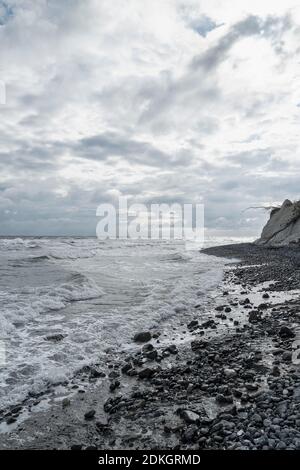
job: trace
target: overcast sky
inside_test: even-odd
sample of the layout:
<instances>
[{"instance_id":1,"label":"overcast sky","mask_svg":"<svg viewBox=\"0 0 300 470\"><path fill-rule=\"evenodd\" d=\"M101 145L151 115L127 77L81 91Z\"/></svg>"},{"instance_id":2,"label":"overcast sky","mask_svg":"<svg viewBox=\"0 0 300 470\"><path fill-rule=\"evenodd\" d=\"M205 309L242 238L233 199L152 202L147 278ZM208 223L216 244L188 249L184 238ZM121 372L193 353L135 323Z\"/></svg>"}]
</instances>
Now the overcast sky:
<instances>
[{"instance_id":1,"label":"overcast sky","mask_svg":"<svg viewBox=\"0 0 300 470\"><path fill-rule=\"evenodd\" d=\"M17 0L0 1L0 80L6 87L6 104L0 104L0 235L95 234L97 204L116 201L119 195L128 196L135 202L205 202L206 224L212 234L241 235L257 235L266 218L264 211L242 211L248 207L300 197L299 117L300 109L299 55L300 51L300 9L296 0Z\"/></svg>"}]
</instances>

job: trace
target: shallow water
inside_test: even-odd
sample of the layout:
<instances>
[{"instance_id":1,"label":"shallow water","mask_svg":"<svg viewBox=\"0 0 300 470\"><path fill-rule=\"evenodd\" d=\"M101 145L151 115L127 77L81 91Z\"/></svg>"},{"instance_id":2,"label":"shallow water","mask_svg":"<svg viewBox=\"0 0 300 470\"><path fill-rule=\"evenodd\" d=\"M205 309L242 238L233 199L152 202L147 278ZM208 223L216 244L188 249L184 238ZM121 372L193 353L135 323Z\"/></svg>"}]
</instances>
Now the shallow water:
<instances>
[{"instance_id":1,"label":"shallow water","mask_svg":"<svg viewBox=\"0 0 300 470\"><path fill-rule=\"evenodd\" d=\"M103 242L93 238L32 238L28 239L0 239L0 342L1 346L0 383L0 410L25 398L29 392L39 392L54 384L69 379L84 365L104 361L108 350L118 354L133 347L132 337L135 332L149 328L167 331L187 322L196 304L208 302L210 293L222 279L224 260L202 254L197 251L186 251L184 244L172 242L110 241ZM63 335L63 339L56 341L46 338L55 334ZM215 244L217 240L211 240L209 244Z\"/></svg>"}]
</instances>

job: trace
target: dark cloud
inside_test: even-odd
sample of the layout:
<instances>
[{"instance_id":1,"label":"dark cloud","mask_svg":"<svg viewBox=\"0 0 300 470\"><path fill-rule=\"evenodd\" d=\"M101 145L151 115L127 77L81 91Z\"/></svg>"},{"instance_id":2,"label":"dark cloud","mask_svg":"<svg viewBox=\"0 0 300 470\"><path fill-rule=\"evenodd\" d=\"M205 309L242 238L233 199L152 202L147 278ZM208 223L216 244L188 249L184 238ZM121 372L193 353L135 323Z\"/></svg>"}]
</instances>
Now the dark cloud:
<instances>
[{"instance_id":1,"label":"dark cloud","mask_svg":"<svg viewBox=\"0 0 300 470\"><path fill-rule=\"evenodd\" d=\"M235 153L225 156L226 161L230 162L234 164L237 164L246 169L253 167L260 168L269 163L272 158L273 149L269 148L265 149L261 149L257 148L258 149Z\"/></svg>"},{"instance_id":2,"label":"dark cloud","mask_svg":"<svg viewBox=\"0 0 300 470\"><path fill-rule=\"evenodd\" d=\"M163 167L170 165L180 166L190 162L191 158L190 154L184 154L184 152L179 152L173 156L158 149L151 144L146 142L139 141L113 133L104 133L92 137L84 138L77 142L70 145L70 149L73 155L86 159L99 160L106 160L112 157L118 157L126 159L129 163L135 163L148 166Z\"/></svg>"}]
</instances>

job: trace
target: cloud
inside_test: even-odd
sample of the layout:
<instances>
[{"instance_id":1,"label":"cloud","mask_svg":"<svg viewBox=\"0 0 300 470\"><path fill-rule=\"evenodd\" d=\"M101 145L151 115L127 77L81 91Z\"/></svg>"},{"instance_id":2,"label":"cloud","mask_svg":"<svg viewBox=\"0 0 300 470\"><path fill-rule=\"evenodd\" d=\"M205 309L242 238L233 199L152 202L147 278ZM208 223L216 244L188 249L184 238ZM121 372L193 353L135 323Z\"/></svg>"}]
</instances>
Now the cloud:
<instances>
[{"instance_id":1,"label":"cloud","mask_svg":"<svg viewBox=\"0 0 300 470\"><path fill-rule=\"evenodd\" d=\"M183 152L179 152L173 156L158 149L150 143L135 140L113 133L103 133L103 134L85 138L70 146L71 153L84 159L99 160L105 160L111 157L118 157L126 159L130 163L137 163L142 165L159 167L163 168L168 165L179 166L188 163L189 158L184 156Z\"/></svg>"},{"instance_id":2,"label":"cloud","mask_svg":"<svg viewBox=\"0 0 300 470\"><path fill-rule=\"evenodd\" d=\"M291 21L288 15L280 18L269 16L265 20L253 15L251 15L232 26L228 32L228 33L221 37L217 44L206 52L193 59L192 64L192 68L198 69L199 68L209 71L214 68L227 59L227 55L236 42L247 37L256 36L267 39L270 39L272 44L276 51L279 51L279 46L284 32L291 28Z\"/></svg>"},{"instance_id":3,"label":"cloud","mask_svg":"<svg viewBox=\"0 0 300 470\"><path fill-rule=\"evenodd\" d=\"M186 202L204 200L207 225L214 233L258 234L265 215L242 213L246 207L289 197L293 199L299 197L299 137L299 29L300 14L292 1L264 2L233 2L225 7L216 1L148 0L127 2L126 9L123 1L71 0L8 0L0 2L0 79L6 83L7 103L1 106L0 137L0 234L94 234L97 221L95 214L98 203L116 201L117 195L128 195L132 202Z\"/></svg>"},{"instance_id":4,"label":"cloud","mask_svg":"<svg viewBox=\"0 0 300 470\"><path fill-rule=\"evenodd\" d=\"M0 1L0 26L6 24L13 15L13 8L9 6L6 2L2 1Z\"/></svg>"}]
</instances>

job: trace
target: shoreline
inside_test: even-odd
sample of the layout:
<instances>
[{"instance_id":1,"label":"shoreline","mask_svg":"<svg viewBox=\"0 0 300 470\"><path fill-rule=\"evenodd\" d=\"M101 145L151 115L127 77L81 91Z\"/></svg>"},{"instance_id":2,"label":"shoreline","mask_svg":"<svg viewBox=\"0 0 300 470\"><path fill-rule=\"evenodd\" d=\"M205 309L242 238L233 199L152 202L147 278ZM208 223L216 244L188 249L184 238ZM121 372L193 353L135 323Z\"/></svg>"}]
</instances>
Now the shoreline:
<instances>
[{"instance_id":1,"label":"shoreline","mask_svg":"<svg viewBox=\"0 0 300 470\"><path fill-rule=\"evenodd\" d=\"M50 410L36 412L7 433L0 435L0 449L11 449L179 449L300 449L300 368L298 360L300 341L296 345L300 319L300 299L298 291L300 284L300 252L295 248L270 249L248 244L218 246L201 251L205 254L240 260L226 266L223 280L214 305L203 319L202 313L188 324L182 333L189 339L182 345L161 346L157 343L141 345L141 351L129 356L125 362L111 361L108 375L90 389L65 401L54 403ZM11 413L11 419L17 418L17 413Z\"/></svg>"}]
</instances>

